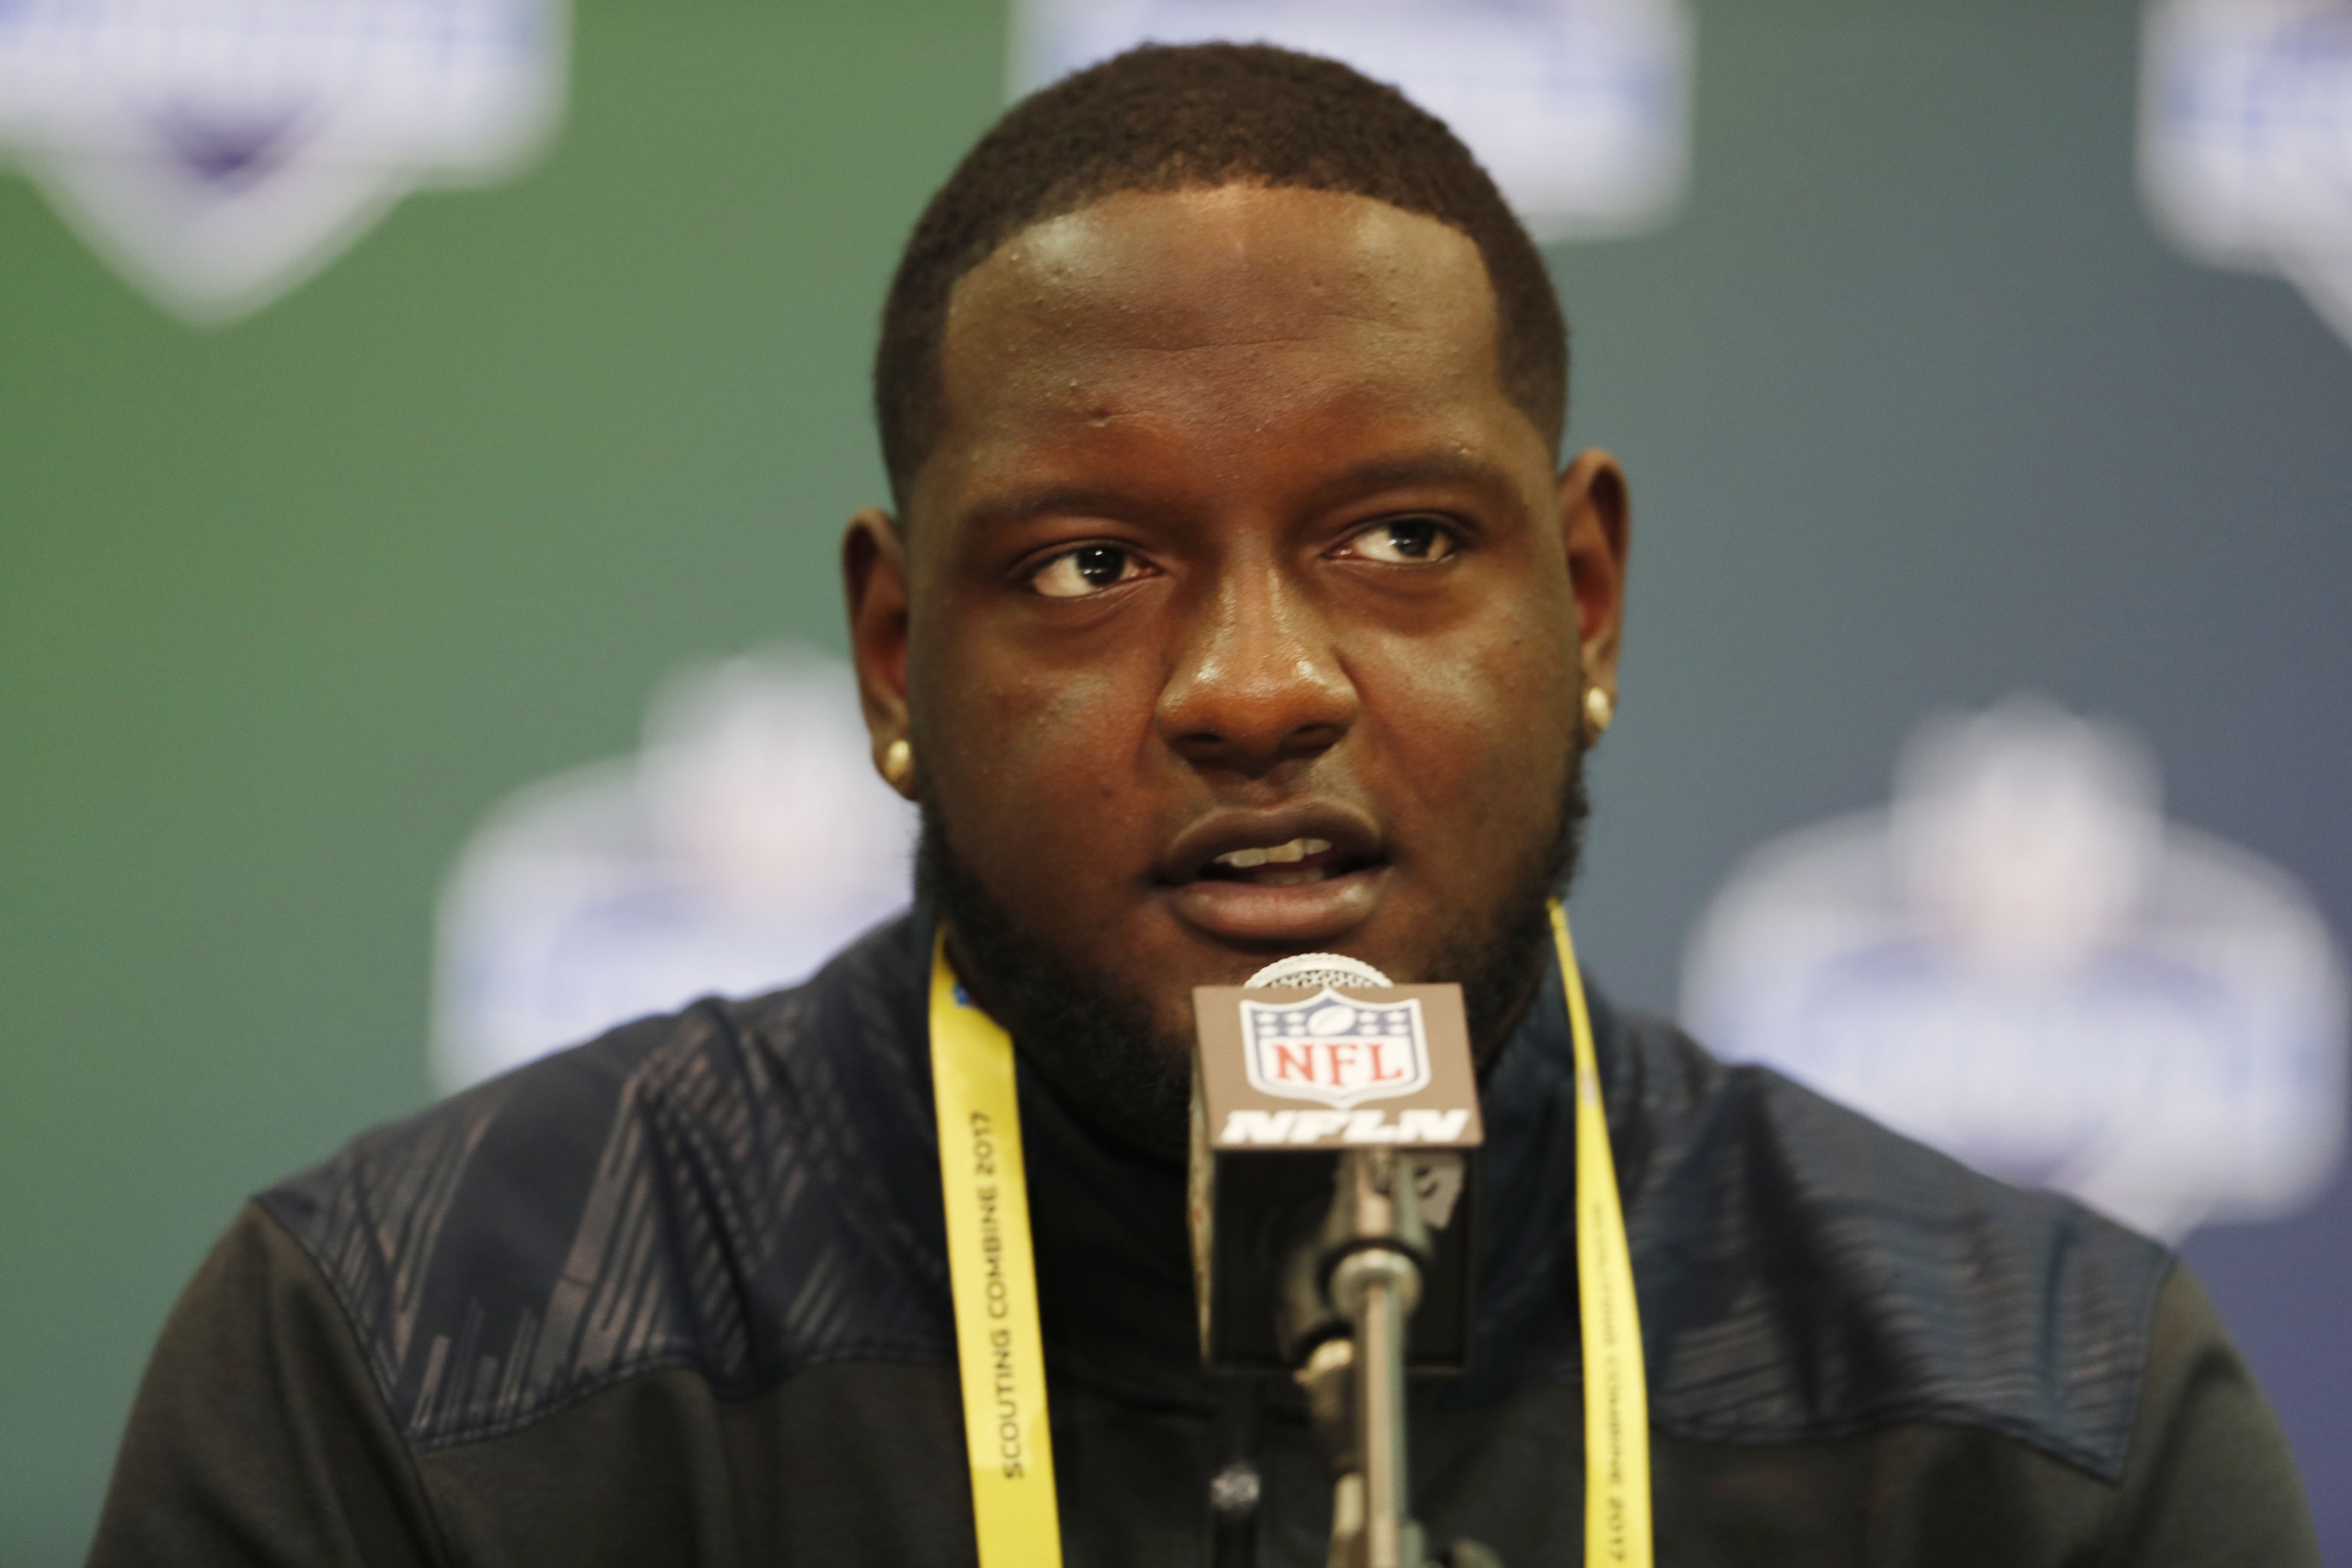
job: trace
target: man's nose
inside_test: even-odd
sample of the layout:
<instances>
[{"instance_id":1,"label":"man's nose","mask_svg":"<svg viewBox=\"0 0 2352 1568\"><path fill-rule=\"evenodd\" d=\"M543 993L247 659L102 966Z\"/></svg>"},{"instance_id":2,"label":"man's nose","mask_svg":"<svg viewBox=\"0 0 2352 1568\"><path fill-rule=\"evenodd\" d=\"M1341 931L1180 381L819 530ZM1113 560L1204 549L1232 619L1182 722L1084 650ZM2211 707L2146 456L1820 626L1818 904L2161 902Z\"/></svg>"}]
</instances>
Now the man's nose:
<instances>
[{"instance_id":1,"label":"man's nose","mask_svg":"<svg viewBox=\"0 0 2352 1568\"><path fill-rule=\"evenodd\" d=\"M1322 613L1274 567L1266 567L1222 581L1189 619L1157 709L1157 724L1165 742L1197 767L1261 773L1285 762L1314 756L1336 744L1355 721L1361 703Z\"/></svg>"}]
</instances>

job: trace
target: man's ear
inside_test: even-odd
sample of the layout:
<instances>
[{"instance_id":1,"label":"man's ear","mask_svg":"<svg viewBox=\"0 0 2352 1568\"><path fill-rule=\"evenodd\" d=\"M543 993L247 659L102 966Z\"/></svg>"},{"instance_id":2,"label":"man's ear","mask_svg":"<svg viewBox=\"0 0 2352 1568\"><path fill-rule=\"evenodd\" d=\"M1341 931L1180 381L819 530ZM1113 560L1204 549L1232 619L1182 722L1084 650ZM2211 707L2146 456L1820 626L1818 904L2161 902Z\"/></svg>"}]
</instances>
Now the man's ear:
<instances>
[{"instance_id":1,"label":"man's ear","mask_svg":"<svg viewBox=\"0 0 2352 1568\"><path fill-rule=\"evenodd\" d=\"M1630 526L1630 498L1625 476L1614 458L1603 449L1591 448L1578 454L1561 473L1557 489L1559 519L1578 613L1581 661L1587 686L1605 691L1613 708L1622 629Z\"/></svg>"},{"instance_id":2,"label":"man's ear","mask_svg":"<svg viewBox=\"0 0 2352 1568\"><path fill-rule=\"evenodd\" d=\"M853 660L876 769L903 796L915 799L908 696L909 584L903 534L897 521L879 508L866 508L850 519L842 546L842 565Z\"/></svg>"}]
</instances>

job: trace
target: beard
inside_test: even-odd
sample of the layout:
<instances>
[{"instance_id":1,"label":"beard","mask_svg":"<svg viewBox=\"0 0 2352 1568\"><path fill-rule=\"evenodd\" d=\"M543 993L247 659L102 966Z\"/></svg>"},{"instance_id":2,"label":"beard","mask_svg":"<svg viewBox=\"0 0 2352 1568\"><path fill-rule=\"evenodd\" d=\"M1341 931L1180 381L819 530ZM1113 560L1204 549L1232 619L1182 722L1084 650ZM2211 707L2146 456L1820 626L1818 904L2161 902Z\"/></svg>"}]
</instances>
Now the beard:
<instances>
[{"instance_id":1,"label":"beard","mask_svg":"<svg viewBox=\"0 0 2352 1568\"><path fill-rule=\"evenodd\" d=\"M1008 912L955 850L941 817L926 799L916 858L916 894L948 922L966 981L1032 1066L1089 1124L1120 1142L1154 1158L1181 1163L1189 1152L1192 1041L1159 1029L1149 997L1097 971L1076 964ZM1428 980L1461 984L1468 1033L1483 1074L1540 981L1549 939L1549 901L1564 894L1577 867L1589 805L1584 779L1584 747L1572 749L1556 820L1521 869L1482 910L1467 911L1440 940Z\"/></svg>"}]
</instances>

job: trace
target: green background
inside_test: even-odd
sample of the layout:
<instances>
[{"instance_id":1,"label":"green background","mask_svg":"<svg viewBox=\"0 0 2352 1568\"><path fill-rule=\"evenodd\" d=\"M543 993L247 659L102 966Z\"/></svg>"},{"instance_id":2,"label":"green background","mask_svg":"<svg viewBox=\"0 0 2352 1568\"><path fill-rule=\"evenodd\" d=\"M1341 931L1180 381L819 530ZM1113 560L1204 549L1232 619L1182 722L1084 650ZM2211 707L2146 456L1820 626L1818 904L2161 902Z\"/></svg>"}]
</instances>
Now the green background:
<instances>
[{"instance_id":1,"label":"green background","mask_svg":"<svg viewBox=\"0 0 2352 1568\"><path fill-rule=\"evenodd\" d=\"M314 281L237 327L181 328L115 280L22 179L0 179L0 1563L78 1562L142 1356L174 1292L245 1194L423 1100L431 910L440 876L482 812L519 784L634 745L646 694L677 664L782 637L841 646L833 552L841 519L883 492L865 408L866 357L887 268L923 198L1002 103L1003 16L989 4L586 3L577 16L570 115L546 160L509 185L414 197ZM1696 180L1683 215L1657 237L1553 251L1578 342L1573 436L1615 447L1633 474L1638 527L1623 717L1603 756L1580 935L1631 1000L1671 1005L1682 933L1738 853L1775 831L1883 798L1892 752L1924 710L2028 686L2139 726L2165 762L2175 813L2286 863L2352 929L2352 353L2281 283L2200 270L2167 251L2132 185L2137 17L2127 5L1805 3L1701 8ZM2313 1479L2352 1471L2352 1355L2334 1331L2352 1300L2352 1188L2343 1182L2301 1218L2205 1237L2191 1251L2274 1391ZM2335 1560L2352 1563L2352 1511L2319 1499Z\"/></svg>"}]
</instances>

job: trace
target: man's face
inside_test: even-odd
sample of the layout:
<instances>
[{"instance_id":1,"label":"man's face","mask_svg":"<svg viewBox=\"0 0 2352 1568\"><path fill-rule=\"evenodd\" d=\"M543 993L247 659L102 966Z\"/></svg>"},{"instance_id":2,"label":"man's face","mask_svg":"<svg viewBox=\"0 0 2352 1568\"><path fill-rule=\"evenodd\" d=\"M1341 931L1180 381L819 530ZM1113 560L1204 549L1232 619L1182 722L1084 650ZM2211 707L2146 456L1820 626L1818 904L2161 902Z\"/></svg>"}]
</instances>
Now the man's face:
<instances>
[{"instance_id":1,"label":"man's face","mask_svg":"<svg viewBox=\"0 0 2352 1568\"><path fill-rule=\"evenodd\" d=\"M1503 906L1552 853L1577 757L1584 679L1612 687L1625 533L1622 482L1606 457L1590 453L1556 477L1546 442L1498 384L1496 303L1475 246L1438 222L1350 195L1231 186L1112 197L1021 233L959 281L943 343L943 434L910 486L903 528L873 512L854 522L846 551L855 643L877 750L910 738L919 793L961 868L1030 942L1147 1005L1162 1041L1189 1040L1192 986L1240 982L1275 955L1320 949L1360 956L1401 982L1453 979L1465 952L1502 937Z\"/></svg>"}]
</instances>

